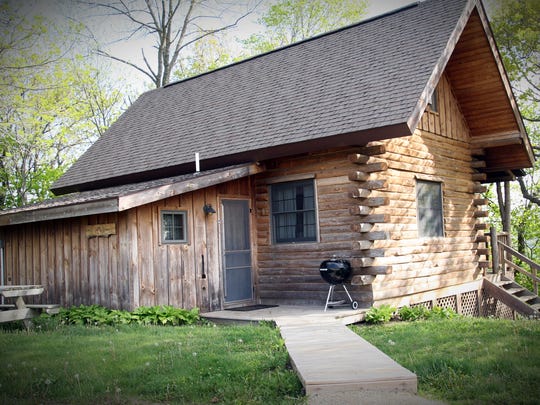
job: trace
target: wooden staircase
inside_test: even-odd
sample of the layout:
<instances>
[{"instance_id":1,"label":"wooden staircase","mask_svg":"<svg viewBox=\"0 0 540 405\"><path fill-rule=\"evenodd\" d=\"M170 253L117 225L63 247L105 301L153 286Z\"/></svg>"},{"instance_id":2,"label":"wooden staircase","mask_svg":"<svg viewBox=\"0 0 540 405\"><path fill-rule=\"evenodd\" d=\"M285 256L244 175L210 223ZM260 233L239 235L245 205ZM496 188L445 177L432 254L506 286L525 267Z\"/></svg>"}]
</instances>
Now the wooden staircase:
<instances>
[{"instance_id":1,"label":"wooden staircase","mask_svg":"<svg viewBox=\"0 0 540 405\"><path fill-rule=\"evenodd\" d=\"M540 297L519 284L513 280L500 275L485 276L482 287L485 294L498 300L521 315L529 318L540 319Z\"/></svg>"},{"instance_id":2,"label":"wooden staircase","mask_svg":"<svg viewBox=\"0 0 540 405\"><path fill-rule=\"evenodd\" d=\"M510 246L510 235L507 233L499 233L492 227L489 232L484 235L489 238L491 249L492 269L493 273L484 275L483 285L482 286L484 297L491 297L504 304L513 311L525 317L540 319L540 297L538 296L540 283L540 264L536 263ZM519 273L532 281L533 292L524 287L509 276Z\"/></svg>"}]
</instances>

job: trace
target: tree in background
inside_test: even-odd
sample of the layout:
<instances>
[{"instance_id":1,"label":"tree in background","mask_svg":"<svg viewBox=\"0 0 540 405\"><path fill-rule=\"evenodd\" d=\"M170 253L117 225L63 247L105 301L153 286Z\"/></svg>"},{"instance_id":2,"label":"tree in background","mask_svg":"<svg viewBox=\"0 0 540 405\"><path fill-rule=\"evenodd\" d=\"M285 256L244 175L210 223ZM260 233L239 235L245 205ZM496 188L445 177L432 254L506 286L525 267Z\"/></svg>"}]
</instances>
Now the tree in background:
<instances>
[{"instance_id":1,"label":"tree in background","mask_svg":"<svg viewBox=\"0 0 540 405\"><path fill-rule=\"evenodd\" d=\"M120 17L130 23L129 35L126 39L130 39L138 35L153 37L155 50L151 56L141 48L141 62L126 59L113 55L102 48L98 49L99 54L127 65L135 69L148 77L156 88L162 87L170 82L179 61L190 48L190 46L205 38L230 29L234 27L244 18L252 12L255 6L246 1L240 12L236 11L237 7L233 9L232 4L201 0L163 0L159 1L141 0L118 0L120 1L91 2L97 7L107 10L110 16ZM224 14L237 15L232 22L226 24ZM215 9L219 4L221 9Z\"/></svg>"},{"instance_id":2,"label":"tree in background","mask_svg":"<svg viewBox=\"0 0 540 405\"><path fill-rule=\"evenodd\" d=\"M180 80L198 75L202 73L208 72L232 63L237 60L243 57L232 51L233 47L228 37L223 33L220 35L213 35L207 36L192 44L187 50L186 54L179 59L177 65L172 74L174 80Z\"/></svg>"},{"instance_id":3,"label":"tree in background","mask_svg":"<svg viewBox=\"0 0 540 405\"><path fill-rule=\"evenodd\" d=\"M86 63L82 57L73 54L71 41L75 41L76 26L71 32L60 30L51 22L41 17L26 18L3 2L0 11L0 28L2 33L0 42L0 209L19 206L51 197L49 187L119 114L123 98L119 91L107 85L102 73Z\"/></svg>"},{"instance_id":4,"label":"tree in background","mask_svg":"<svg viewBox=\"0 0 540 405\"><path fill-rule=\"evenodd\" d=\"M174 78L179 79L186 78L218 68L228 64L296 42L360 21L367 11L367 1L349 0L287 0L283 1L264 1L267 6L258 21L264 28L262 32L250 35L246 40L236 40L243 46L238 50L224 31L205 37L190 45L187 49L186 56L179 59L178 67L174 72Z\"/></svg>"},{"instance_id":5,"label":"tree in background","mask_svg":"<svg viewBox=\"0 0 540 405\"><path fill-rule=\"evenodd\" d=\"M283 0L276 3L271 4L264 15L260 18L259 22L266 29L261 33L251 35L243 44L254 54L263 53L296 42L360 21L366 14L367 0Z\"/></svg>"},{"instance_id":6,"label":"tree in background","mask_svg":"<svg viewBox=\"0 0 540 405\"><path fill-rule=\"evenodd\" d=\"M536 156L540 150L540 113L539 109L540 91L540 2L536 0L496 0L492 2L493 14L491 20L492 29L521 112ZM534 167L528 170L526 177L518 178L519 190L524 200L517 208L511 210L510 203L510 184L498 183L497 188L500 215L504 226L503 230L510 232L515 235L518 249L525 254L533 254L533 250L526 251L527 240L532 240L540 232L532 230L540 224L531 218L540 217L540 186L537 163Z\"/></svg>"}]
</instances>

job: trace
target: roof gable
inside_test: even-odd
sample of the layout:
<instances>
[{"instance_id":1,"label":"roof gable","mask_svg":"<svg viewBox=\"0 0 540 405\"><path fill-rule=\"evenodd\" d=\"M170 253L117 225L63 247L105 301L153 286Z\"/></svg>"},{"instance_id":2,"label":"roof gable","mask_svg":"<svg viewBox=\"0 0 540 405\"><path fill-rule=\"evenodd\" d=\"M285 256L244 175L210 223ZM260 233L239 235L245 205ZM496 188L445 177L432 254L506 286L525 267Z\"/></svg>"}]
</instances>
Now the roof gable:
<instances>
[{"instance_id":1,"label":"roof gable","mask_svg":"<svg viewBox=\"0 0 540 405\"><path fill-rule=\"evenodd\" d=\"M399 11L308 40L222 69L143 94L97 142L54 184L53 191L60 193L148 179L194 169L194 154L199 152L204 168L283 155L289 151L291 146L301 144L305 147L326 140L334 145L347 144L365 144L368 138L362 134L379 131L379 137L399 136L411 134L407 122L423 90L461 15L467 0L433 0L417 4ZM344 133L349 135L345 140L339 140Z\"/></svg>"},{"instance_id":2,"label":"roof gable","mask_svg":"<svg viewBox=\"0 0 540 405\"><path fill-rule=\"evenodd\" d=\"M469 127L474 154L481 156L486 162L487 181L506 180L513 177L512 171L532 166L535 158L515 99L484 10L481 6L472 10L470 17L446 67L447 74L451 82L454 93Z\"/></svg>"},{"instance_id":3,"label":"roof gable","mask_svg":"<svg viewBox=\"0 0 540 405\"><path fill-rule=\"evenodd\" d=\"M56 194L118 185L192 172L195 168L195 154L199 153L204 170L234 164L269 159L329 147L363 145L372 140L409 135L413 132L432 92L441 76L476 5L476 0L427 0L385 15L320 36L143 94L118 120L52 187Z\"/></svg>"}]
</instances>

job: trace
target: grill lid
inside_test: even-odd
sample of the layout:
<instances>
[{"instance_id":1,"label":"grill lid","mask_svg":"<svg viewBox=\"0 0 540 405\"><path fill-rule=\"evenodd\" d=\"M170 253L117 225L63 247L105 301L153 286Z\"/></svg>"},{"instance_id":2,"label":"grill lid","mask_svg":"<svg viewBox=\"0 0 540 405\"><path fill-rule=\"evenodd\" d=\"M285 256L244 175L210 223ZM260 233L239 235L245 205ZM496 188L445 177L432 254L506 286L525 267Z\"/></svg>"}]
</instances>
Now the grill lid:
<instances>
[{"instance_id":1,"label":"grill lid","mask_svg":"<svg viewBox=\"0 0 540 405\"><path fill-rule=\"evenodd\" d=\"M323 279L330 284L336 285L341 284L347 281L351 275L352 271L352 268L350 264L347 260L332 258L332 259L323 261L320 266L320 274Z\"/></svg>"}]
</instances>

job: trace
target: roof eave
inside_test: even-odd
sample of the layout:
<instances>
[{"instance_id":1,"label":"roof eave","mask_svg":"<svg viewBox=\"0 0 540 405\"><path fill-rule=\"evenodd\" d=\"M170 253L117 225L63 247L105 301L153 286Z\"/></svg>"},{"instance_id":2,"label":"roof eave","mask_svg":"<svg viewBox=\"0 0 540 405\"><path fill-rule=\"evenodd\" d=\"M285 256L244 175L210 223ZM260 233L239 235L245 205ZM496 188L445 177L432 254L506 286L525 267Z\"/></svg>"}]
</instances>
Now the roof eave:
<instances>
[{"instance_id":1,"label":"roof eave","mask_svg":"<svg viewBox=\"0 0 540 405\"><path fill-rule=\"evenodd\" d=\"M500 53L496 44L491 26L483 5L481 1L479 1L477 7L478 12L487 38L498 68L500 74L501 80L503 84L517 124L519 128L519 133L521 141L527 155L531 168L534 164L535 160L533 149L519 109L518 105L511 87L511 84L505 69Z\"/></svg>"},{"instance_id":2,"label":"roof eave","mask_svg":"<svg viewBox=\"0 0 540 405\"><path fill-rule=\"evenodd\" d=\"M450 37L444 50L440 56L432 72L430 77L425 86L417 103L407 121L408 127L412 133L418 125L433 93L442 76L459 39L467 23L472 12L477 5L477 0L469 0L460 17Z\"/></svg>"},{"instance_id":3,"label":"roof eave","mask_svg":"<svg viewBox=\"0 0 540 405\"><path fill-rule=\"evenodd\" d=\"M0 226L7 226L34 222L54 220L99 214L117 212L118 210L118 198L113 197L96 201L70 204L65 204L57 206L45 208L39 208L28 210L4 213L0 215Z\"/></svg>"},{"instance_id":4,"label":"roof eave","mask_svg":"<svg viewBox=\"0 0 540 405\"><path fill-rule=\"evenodd\" d=\"M225 182L234 180L262 172L264 168L258 164L254 163L232 167L228 167L213 173L206 174L202 173L199 177L148 188L143 187L137 191L127 191L111 197L91 201L79 202L73 202L68 198L62 203L49 207L41 207L19 210L15 209L11 212L0 213L0 227L27 223L78 217L108 213L119 212L189 192L194 191Z\"/></svg>"}]
</instances>

